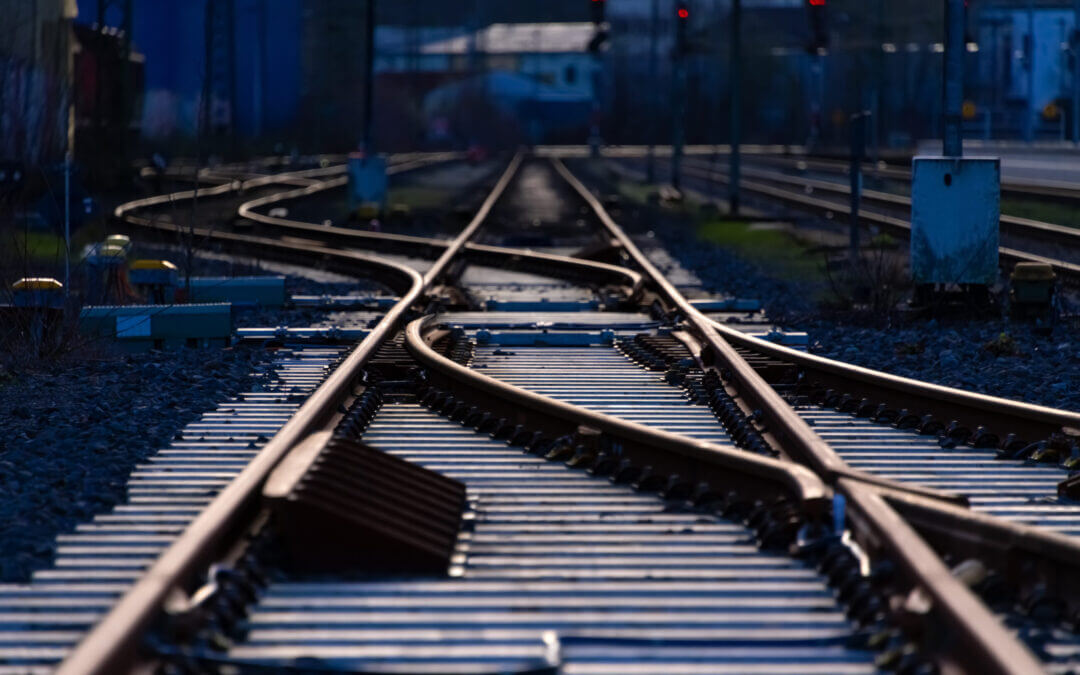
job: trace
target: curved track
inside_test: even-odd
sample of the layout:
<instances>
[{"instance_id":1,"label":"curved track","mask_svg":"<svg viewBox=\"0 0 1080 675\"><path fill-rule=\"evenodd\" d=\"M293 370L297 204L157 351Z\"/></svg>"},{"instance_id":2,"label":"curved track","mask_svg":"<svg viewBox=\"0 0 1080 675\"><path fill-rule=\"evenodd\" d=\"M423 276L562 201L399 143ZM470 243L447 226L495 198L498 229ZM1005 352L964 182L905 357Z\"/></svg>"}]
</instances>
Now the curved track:
<instances>
[{"instance_id":1,"label":"curved track","mask_svg":"<svg viewBox=\"0 0 1080 675\"><path fill-rule=\"evenodd\" d=\"M923 462L927 444L878 439L898 434L807 403L851 408L827 386L836 382L871 406L878 423L905 421L898 408L963 411L968 435L949 430L954 447L983 443L1004 419L1037 442L1080 422L1076 415L955 392L802 355L718 325L689 304L560 161L550 168L583 205L625 266L474 243L524 159L515 157L467 227L452 241L367 233L260 216L257 208L331 187L329 174L286 177L317 182L244 207L243 216L266 228L262 235L204 232L222 247L371 275L394 288L401 298L252 459L192 521L63 662L60 673L119 672L147 659L187 663L197 670L283 668L295 658L313 657L312 668L393 668L392 672L875 672L875 662L892 658L949 672L1024 673L1058 669L1060 653L1075 653L1075 639L1066 632L1033 642L1057 625L991 603L986 584L1022 605L1036 595L1056 598L1056 618L1077 607L1080 544L1028 517L996 510L965 483L904 471L902 461L863 451L873 443ZM460 537L449 579L262 582L230 646L209 651L154 629L154 649L139 648L168 605L229 592L212 584L189 596L213 561L230 560L244 577L244 534L266 515L259 496L270 471L324 429L333 429L358 410L366 417L352 434L382 450L464 481L477 524ZM472 309L466 263L528 269L619 299L605 311L522 319L498 311L479 316L453 310ZM373 358L403 346L415 364L406 389L371 379ZM428 258L423 275L405 265L350 250L355 246ZM147 202L116 214L140 229L176 229L135 213L163 202ZM208 602L190 620L220 622L221 603ZM966 449L951 456L969 468L984 460ZM978 561L952 575L940 558ZM661 322L635 311L650 304L663 310ZM405 325L407 314L424 307L436 310Z\"/></svg>"}]
</instances>

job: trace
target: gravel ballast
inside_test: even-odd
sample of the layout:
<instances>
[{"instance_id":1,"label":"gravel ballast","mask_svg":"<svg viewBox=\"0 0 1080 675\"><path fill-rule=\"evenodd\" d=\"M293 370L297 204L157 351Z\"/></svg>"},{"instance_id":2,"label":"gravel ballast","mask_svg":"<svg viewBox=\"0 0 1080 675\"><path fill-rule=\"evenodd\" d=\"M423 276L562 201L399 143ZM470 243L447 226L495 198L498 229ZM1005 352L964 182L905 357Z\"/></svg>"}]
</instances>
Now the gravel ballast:
<instances>
[{"instance_id":1,"label":"gravel ballast","mask_svg":"<svg viewBox=\"0 0 1080 675\"><path fill-rule=\"evenodd\" d=\"M229 348L183 349L126 354L109 343L91 342L79 345L57 361L22 362L12 358L0 360L0 490L0 582L26 582L34 571L50 566L57 536L107 511L124 499L127 480L134 467L168 444L179 430L240 392L258 390L269 369L273 353L258 346L239 344ZM194 274L222 276L284 274L287 294L336 295L377 293L381 287L339 275L264 262L253 264L200 253ZM323 320L332 313L315 309L264 309L237 312L234 326L306 326ZM178 259L175 250L144 247L141 256Z\"/></svg>"},{"instance_id":2,"label":"gravel ballast","mask_svg":"<svg viewBox=\"0 0 1080 675\"><path fill-rule=\"evenodd\" d=\"M897 319L882 326L877 316L836 316L827 311L819 312L808 299L806 285L779 280L769 269L748 262L722 248L693 236L684 230L665 229L658 237L673 258L698 275L707 289L740 297L755 297L763 300L767 313L781 328L808 332L811 353L897 375L971 391L1068 410L1080 410L1080 377L1075 375L1080 364L1076 334L1071 321L1063 321L1048 331L1035 329L1034 324L997 319Z\"/></svg>"},{"instance_id":3,"label":"gravel ballast","mask_svg":"<svg viewBox=\"0 0 1080 675\"><path fill-rule=\"evenodd\" d=\"M816 289L781 278L784 271L748 261L730 250L697 237L693 220L676 212L660 208L654 221L647 208L628 205L617 219L645 243L663 247L680 264L698 276L706 290L730 296L761 299L770 318L781 329L808 332L811 353L910 378L980 393L1080 412L1080 340L1076 336L1076 319L1064 319L1050 329L1037 329L1032 323L995 319L884 317L867 313L839 313L822 308L811 299ZM607 194L615 190L594 176L590 182Z\"/></svg>"},{"instance_id":4,"label":"gravel ballast","mask_svg":"<svg viewBox=\"0 0 1080 675\"><path fill-rule=\"evenodd\" d=\"M69 359L50 368L8 375L0 387L3 434L0 438L0 550L0 581L27 581L31 573L50 564L56 537L123 500L127 477L134 466L167 444L178 430L229 397L256 387L271 358L269 351L240 346L224 349L191 349L133 354L99 353L85 360Z\"/></svg>"}]
</instances>

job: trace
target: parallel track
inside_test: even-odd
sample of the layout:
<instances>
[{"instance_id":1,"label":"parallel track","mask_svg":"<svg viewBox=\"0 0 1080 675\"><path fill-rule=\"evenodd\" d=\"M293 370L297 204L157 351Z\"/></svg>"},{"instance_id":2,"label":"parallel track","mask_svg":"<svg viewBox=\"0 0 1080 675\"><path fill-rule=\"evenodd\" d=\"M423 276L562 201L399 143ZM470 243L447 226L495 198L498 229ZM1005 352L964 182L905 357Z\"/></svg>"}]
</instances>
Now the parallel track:
<instances>
[{"instance_id":1,"label":"parallel track","mask_svg":"<svg viewBox=\"0 0 1080 675\"><path fill-rule=\"evenodd\" d=\"M291 221L260 224L305 233L306 240L206 232L220 245L373 274L397 289L402 298L277 434L166 550L143 576L65 661L59 672L118 672L138 660L138 645L171 590L192 588L208 565L236 545L236 533L257 517L260 485L273 466L311 432L333 425L352 401L365 363L402 328L405 311L453 284L462 258L546 265L548 273L593 280L587 287L621 284L627 303L642 293L686 318L688 362L723 372L725 387L745 413L761 410L750 423L781 459L740 450L704 406L686 406L682 393L601 344L584 347L531 347L477 348L472 371L430 349L453 314L412 322L404 342L431 380L415 393L419 401L388 401L363 434L372 445L464 479L480 519L473 533L459 538L458 580L272 583L252 609L247 635L225 652L182 651L205 668L226 663L246 668L281 667L283 657L319 656L326 667L399 667L408 671L637 672L874 672L873 657L827 589L825 579L802 561L757 549L797 534L778 527L776 508L812 532L829 532L829 497L834 491L847 501L833 512L862 548L819 540L860 574L891 564L896 572L876 592L905 594L915 588L932 603L919 623L947 640L923 643L920 656L951 672L1037 672L1043 667L944 566L920 535L949 556L978 556L1018 592L1039 584L1072 606L1080 548L1069 538L969 511L942 494L883 480L934 482L869 460L815 432L848 424L841 414L792 409L735 348L786 357L786 352L711 322L683 300L561 163L554 168L586 203L638 273L566 257L470 245L521 162L516 158L470 225L453 242L354 233L326 227L323 243L314 227ZM638 491L522 455L520 450L476 435L426 408L454 416L463 403L506 414L524 427L556 436L585 426L599 431L618 483L632 482ZM343 242L425 251L437 259L422 276L404 267L341 248ZM1035 430L1054 428L1071 415L998 402ZM946 399L975 415L986 407L964 395L920 390L928 405ZM746 527L738 520L747 499L783 503ZM848 608L867 631L888 628L888 615ZM843 365L816 364L856 381L871 381ZM1019 575L1005 564L1019 554L1030 566ZM156 227L126 210L118 214L139 227ZM749 569L758 583L727 583ZM565 334L583 334L581 325L563 327ZM515 348L534 357L519 364ZM862 426L859 435L888 436ZM898 635L887 644L899 648L907 644ZM597 456L577 464L596 468ZM669 505L647 493L659 490Z\"/></svg>"},{"instance_id":2,"label":"parallel track","mask_svg":"<svg viewBox=\"0 0 1080 675\"><path fill-rule=\"evenodd\" d=\"M850 215L850 187L837 182L790 175L779 171L756 169L748 167L743 170L744 179L739 183L745 192L767 202L781 203L793 209L830 217ZM1001 261L1010 266L1020 262L1048 263L1070 287L1080 283L1080 263L1071 257L1063 258L1059 254L1045 255L1031 251L1033 244L1056 246L1074 250L1080 239L1080 230L1070 227L1002 214L1000 221L1002 234L1010 238L1010 245L998 247ZM906 238L910 235L910 197L873 190L864 190L860 222ZM726 167L716 167L701 161L689 161L684 168L685 175L714 183L727 185Z\"/></svg>"}]
</instances>

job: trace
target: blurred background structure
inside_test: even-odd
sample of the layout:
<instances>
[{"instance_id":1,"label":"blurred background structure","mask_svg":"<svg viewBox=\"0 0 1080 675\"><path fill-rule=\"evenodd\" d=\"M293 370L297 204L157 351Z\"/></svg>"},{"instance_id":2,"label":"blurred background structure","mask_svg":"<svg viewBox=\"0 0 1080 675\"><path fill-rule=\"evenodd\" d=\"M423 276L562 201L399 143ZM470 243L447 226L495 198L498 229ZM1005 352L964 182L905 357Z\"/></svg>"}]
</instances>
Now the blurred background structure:
<instances>
[{"instance_id":1,"label":"blurred background structure","mask_svg":"<svg viewBox=\"0 0 1080 675\"><path fill-rule=\"evenodd\" d=\"M53 173L70 145L83 180L106 182L122 167L151 154L238 158L257 154L348 150L359 142L367 70L374 70L375 134L381 150L513 145L519 143L583 143L596 132L606 143L671 143L676 96L672 81L677 0L404 0L377 3L373 64L367 63L367 3L361 0L0 0L0 162L32 165ZM872 147L911 149L921 140L941 137L942 5L941 0L743 0L743 135L748 143L845 144L847 119L854 111L869 110ZM969 4L965 136L1022 141L1073 140L1079 134L1076 0L971 0ZM732 0L687 0L685 131L687 143L725 143L730 129L728 23Z\"/></svg>"}]
</instances>

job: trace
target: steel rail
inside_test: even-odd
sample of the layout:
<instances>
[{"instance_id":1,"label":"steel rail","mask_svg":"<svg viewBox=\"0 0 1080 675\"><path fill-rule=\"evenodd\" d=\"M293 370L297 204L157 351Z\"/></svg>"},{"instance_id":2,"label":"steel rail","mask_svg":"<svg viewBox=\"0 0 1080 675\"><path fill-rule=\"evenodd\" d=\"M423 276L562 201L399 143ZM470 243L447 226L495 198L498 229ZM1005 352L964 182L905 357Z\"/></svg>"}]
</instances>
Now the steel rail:
<instances>
[{"instance_id":1,"label":"steel rail","mask_svg":"<svg viewBox=\"0 0 1080 675\"><path fill-rule=\"evenodd\" d=\"M1016 588L1031 592L1044 591L1067 602L1072 611L1080 611L1080 543L1076 539L1050 531L981 514L907 491L900 492L879 485L873 487L918 533L940 550L947 550L958 559L972 557L987 561ZM1080 414L968 392L905 378L808 354L747 335L714 321L713 327L732 344L761 355L794 364L825 385L900 407L910 407L913 400L926 403L937 416L946 413L970 424L1007 425L1011 431L1025 430L1037 439L1067 429L1080 428Z\"/></svg>"},{"instance_id":2,"label":"steel rail","mask_svg":"<svg viewBox=\"0 0 1080 675\"><path fill-rule=\"evenodd\" d=\"M890 551L906 551L897 561L914 583L932 595L948 629L965 638L952 646L950 658L964 664L977 660L978 668L971 673L1039 673L1043 668L1026 647L1009 635L989 610L975 599L962 583L950 575L927 544L888 509L882 509L875 491L887 484L865 473L851 470L793 409L753 369L721 335L713 322L691 305L657 269L613 220L596 198L558 159L552 159L556 169L589 205L601 222L664 297L689 321L720 363L731 372L740 393L761 410L769 430L789 452L807 463L827 482L844 494L864 522L863 535L885 544ZM906 485L898 491L907 492Z\"/></svg>"},{"instance_id":3,"label":"steel rail","mask_svg":"<svg viewBox=\"0 0 1080 675\"><path fill-rule=\"evenodd\" d=\"M607 278L626 289L626 298L633 299L640 291L643 281L640 274L627 268L596 261L528 250L470 243L465 245L465 260L479 264L500 265L546 272L560 272L567 278ZM397 252L415 255L421 252L433 258L442 254L451 244L449 240L385 233L377 233L287 219L265 217L252 211L259 207L249 202L244 205L253 213L257 220L268 227L311 236L311 241L325 245L360 246L368 250ZM188 234L222 243L230 241L216 231L204 228L189 228L173 222L159 222L154 219L135 215L137 210L192 197L191 190L133 201L118 207L115 216L129 225L165 233L172 232ZM436 155L394 155L399 161L387 171L393 175L443 161L453 161L461 153L443 153ZM281 182L290 176L282 174L249 181L243 189ZM312 185L312 190L290 191L291 198L299 198L333 187L317 182ZM203 196L219 196L230 192L229 186L219 186L213 189L200 191ZM306 176L312 171L332 171L328 168L297 172Z\"/></svg>"},{"instance_id":4,"label":"steel rail","mask_svg":"<svg viewBox=\"0 0 1080 675\"><path fill-rule=\"evenodd\" d=\"M1033 441L1044 439L1068 429L1080 429L1080 413L1009 400L910 379L813 355L747 335L714 321L714 328L729 342L757 353L791 363L805 370L812 378L825 386L892 406L897 409L910 408L917 403L928 407L927 412L949 419L955 419L972 427L986 426L1004 437L1008 432ZM1076 278L1080 278L1080 266L1002 248L1003 251L1024 259L1045 262L1059 268L1065 265ZM848 207L792 193L790 198L804 204L826 205L832 209L842 211ZM862 217L909 229L909 225L899 219L868 213Z\"/></svg>"},{"instance_id":5,"label":"steel rail","mask_svg":"<svg viewBox=\"0 0 1080 675\"><path fill-rule=\"evenodd\" d=\"M255 210L276 203L302 198L342 185L337 181L327 181L301 189L281 193L243 203L238 210L239 215L262 225L312 235L322 242L332 241L346 245L362 245L366 248L415 254L422 251L434 258L441 255L452 243L444 239L371 232L270 216L259 213ZM621 283L630 289L629 297L633 297L641 286L642 278L640 274L619 266L584 259L513 248L470 243L465 245L467 259L474 262L493 260L502 265L520 261L535 265L554 266L563 270L587 268L593 273L601 273L614 278L622 278ZM434 161L450 161L461 158L462 153L443 153ZM389 172L397 173L417 168L416 162L392 168Z\"/></svg>"},{"instance_id":6,"label":"steel rail","mask_svg":"<svg viewBox=\"0 0 1080 675\"><path fill-rule=\"evenodd\" d=\"M294 221L258 213L255 209L290 200L308 197L321 192L346 185L348 181L347 176L328 180L292 191L278 193L244 203L238 208L238 216L261 224L272 225L283 225ZM440 162L450 161L463 158L464 154L448 152L431 154L403 161L387 169L388 176Z\"/></svg>"},{"instance_id":7,"label":"steel rail","mask_svg":"<svg viewBox=\"0 0 1080 675\"><path fill-rule=\"evenodd\" d=\"M1040 240L1073 245L1080 244L1080 229L1026 218L1001 214L1000 221L1002 231L1015 236L1035 238ZM846 199L850 194L851 186L831 181L790 175L771 170L747 169L747 175L771 182L835 194ZM878 190L864 189L862 195L867 204L875 203L902 210L911 210L911 198L907 196ZM691 166L694 172L700 175L710 172L726 177L726 171Z\"/></svg>"},{"instance_id":8,"label":"steel rail","mask_svg":"<svg viewBox=\"0 0 1080 675\"><path fill-rule=\"evenodd\" d=\"M608 278L612 283L625 287L627 298L634 298L643 284L642 275L632 270L602 262L529 250L470 243L465 244L463 256L466 261L478 264L512 266L520 270L528 269L550 273L561 271L566 278ZM451 244L448 240L384 233L375 233L294 221L292 225L274 225L274 227L308 235L307 240L288 234L291 240L316 242L325 245L337 245L362 248L366 250L415 254L423 252L427 257L436 258ZM156 222L152 219L134 215L129 212L121 219L127 224L164 233L182 233L217 241L221 232L204 228L189 228L172 222Z\"/></svg>"},{"instance_id":9,"label":"steel rail","mask_svg":"<svg viewBox=\"0 0 1080 675\"><path fill-rule=\"evenodd\" d=\"M973 393L905 378L808 354L747 335L714 321L715 328L728 341L761 354L793 363L811 373L825 384L844 388L845 393L871 397L899 408L910 406L912 396L933 406L933 412L957 419L966 424L987 426L990 420L997 429L1026 435L1030 438L1045 438L1066 428L1080 428L1080 414ZM313 233L323 240L326 235L337 235L346 239L364 240L368 243L403 247L412 250L422 246L434 251L449 245L443 240L365 232L325 226L284 219L271 219L276 226ZM584 264L616 274L625 268L595 262L503 248L469 244L468 251L489 253L497 259L509 260L514 257L568 267ZM637 275L629 285L636 292L641 283L641 276Z\"/></svg>"},{"instance_id":10,"label":"steel rail","mask_svg":"<svg viewBox=\"0 0 1080 675\"><path fill-rule=\"evenodd\" d=\"M1017 198L1026 198L1037 197L1071 204L1080 200L1080 186L1066 181L1036 181L1002 178L1001 195L1010 195ZM846 174L850 171L850 161L795 154L787 155L779 154L773 155L761 153L751 155L752 162L774 166L780 166L802 171L808 170ZM863 174L911 183L911 169L887 165L883 167L867 162L862 165Z\"/></svg>"},{"instance_id":11,"label":"steel rail","mask_svg":"<svg viewBox=\"0 0 1080 675\"><path fill-rule=\"evenodd\" d=\"M113 213L115 217L122 218L132 211L189 200L199 197L212 197L290 181L322 178L342 173L345 169L342 164L328 167L264 176L244 181L236 180L229 180L210 187L174 192L130 201L117 206ZM315 184L320 181L312 180Z\"/></svg>"},{"instance_id":12,"label":"steel rail","mask_svg":"<svg viewBox=\"0 0 1080 675\"><path fill-rule=\"evenodd\" d=\"M918 404L925 409L912 411L932 414L947 421L954 419L973 428L983 426L996 432L1003 438L1008 432L1030 441L1041 440L1070 429L1080 429L1080 413L1010 400L911 379L799 351L745 334L714 321L712 326L730 343L759 354L792 364L805 371L807 381L901 409L911 409Z\"/></svg>"},{"instance_id":13,"label":"steel rail","mask_svg":"<svg viewBox=\"0 0 1080 675\"><path fill-rule=\"evenodd\" d=\"M819 198L796 191L780 188L750 180L743 180L740 184L746 191L757 194L818 213L827 213L850 214L850 207L846 204ZM1049 264L1064 281L1071 285L1080 285L1080 265L1030 253L1009 247L999 247L999 253L1002 259L1013 264L1020 262L1035 262ZM881 226L904 237L908 237L910 233L910 223L904 219L877 212L863 210L860 214L860 220ZM726 177L722 172L714 171L709 172L691 167L685 167L685 172L726 186Z\"/></svg>"},{"instance_id":14,"label":"steel rail","mask_svg":"<svg viewBox=\"0 0 1080 675\"><path fill-rule=\"evenodd\" d=\"M412 254L422 253L430 257L439 257L452 243L443 239L386 233L378 233L280 218L274 218L275 222L259 221L268 226L292 233L302 233L323 242L347 246L356 246L372 250ZM639 273L620 266L586 259L514 248L468 242L465 246L464 256L469 262L507 265L519 262L541 268L549 269L553 266L565 271L579 270L608 277L631 289L631 297L641 285L643 279Z\"/></svg>"},{"instance_id":15,"label":"steel rail","mask_svg":"<svg viewBox=\"0 0 1080 675\"><path fill-rule=\"evenodd\" d=\"M380 268L384 273L402 275L410 281L410 289L349 356L308 399L297 412L259 452L245 468L182 533L108 613L80 642L61 664L56 673L72 675L77 673L102 675L127 671L134 665L140 636L152 623L170 592L184 588L187 581L203 570L224 542L234 535L257 507L260 487L271 471L295 444L317 428L336 407L340 399L350 391L365 362L393 332L409 307L418 300L423 289L423 278L412 269L358 253L309 247L307 252L329 258L347 259L354 265ZM282 248L296 248L295 244L278 243Z\"/></svg>"},{"instance_id":16,"label":"steel rail","mask_svg":"<svg viewBox=\"0 0 1080 675\"><path fill-rule=\"evenodd\" d=\"M851 468L783 399L722 336L717 324L688 302L682 295L651 262L613 220L596 197L557 159L553 159L556 170L588 204L603 226L644 273L648 280L668 303L690 322L711 353L731 372L741 393L753 408L760 409L765 417L769 431L792 458L808 465L829 484L834 483L838 477L845 476L899 490L911 490L941 499L964 502L963 498L935 490L905 485ZM725 327L725 335L730 329Z\"/></svg>"},{"instance_id":17,"label":"steel rail","mask_svg":"<svg viewBox=\"0 0 1080 675\"><path fill-rule=\"evenodd\" d=\"M398 330L407 310L419 300L478 229L515 174L522 160L520 153L512 161L473 219L424 276L407 267L361 254L314 246L310 252L329 258L347 258L363 265L379 268L386 274L404 275L410 282L410 288L344 361L322 384L234 480L230 482L161 555L137 582L67 656L56 671L58 675L109 675L129 670L135 663L140 638L157 616L163 603L171 592L183 589L214 557L257 509L262 485L278 462L294 447L327 420L336 410L342 398L351 392L366 362L388 338ZM285 248L291 244L267 242Z\"/></svg>"},{"instance_id":18,"label":"steel rail","mask_svg":"<svg viewBox=\"0 0 1080 675\"><path fill-rule=\"evenodd\" d=\"M855 522L864 521L867 526L853 528L863 550L874 552L876 548L889 559L897 562L914 589L926 594L933 602L933 611L940 613L944 619L935 624L935 631L924 625L924 647L938 654L942 661L940 672L964 672L974 675L997 673L1001 675L1045 674L1043 665L990 611L966 585L956 578L924 539L883 498L875 488L848 478L840 478L836 488L847 497L850 518Z\"/></svg>"},{"instance_id":19,"label":"steel rail","mask_svg":"<svg viewBox=\"0 0 1080 675\"><path fill-rule=\"evenodd\" d=\"M1080 610L1080 548L1075 537L1039 529L934 501L912 494L880 489L877 493L935 548L952 551L958 560L975 559L993 562L993 569L1001 574L1014 587L1028 593L1042 593L1066 603L1070 614Z\"/></svg>"},{"instance_id":20,"label":"steel rail","mask_svg":"<svg viewBox=\"0 0 1080 675\"><path fill-rule=\"evenodd\" d=\"M214 197L272 185L302 182L302 187L293 192L303 193L306 188L311 194L347 184L347 177L324 179L342 174L347 170L343 163L329 166L277 174L270 174L245 180L233 179L224 181L211 187L174 192L130 201L117 206L113 213L116 218L122 218L134 211L193 199L197 197ZM391 156L391 164L387 171L391 175L458 158L461 153L433 153L429 154L408 154ZM298 193L297 197L306 196Z\"/></svg>"},{"instance_id":21,"label":"steel rail","mask_svg":"<svg viewBox=\"0 0 1080 675\"><path fill-rule=\"evenodd\" d=\"M421 363L433 371L436 379L450 387L461 400L477 404L484 410L495 409L506 413L508 423L541 429L556 436L572 433L580 427L587 427L604 433L619 444L619 459L637 460L642 465L649 464L656 472L686 476L689 480L709 482L713 489L755 492L758 498L770 494L761 484L772 484L793 497L802 512L819 519L828 506L828 489L814 473L800 465L755 455L637 423L560 401L493 378L448 359L431 348L428 342L435 335L429 330L438 325L437 316L430 315L413 321L406 327L406 348Z\"/></svg>"},{"instance_id":22,"label":"steel rail","mask_svg":"<svg viewBox=\"0 0 1080 675\"><path fill-rule=\"evenodd\" d=\"M1014 433L1033 440L1046 438L1069 429L1080 429L1080 413L1010 400L919 381L810 354L745 334L721 323L712 321L714 329L731 344L802 368L812 380L847 393L890 405L898 409L911 407L916 402L929 407L927 411L974 427L980 425L994 428L1003 437L1005 432Z\"/></svg>"}]
</instances>

